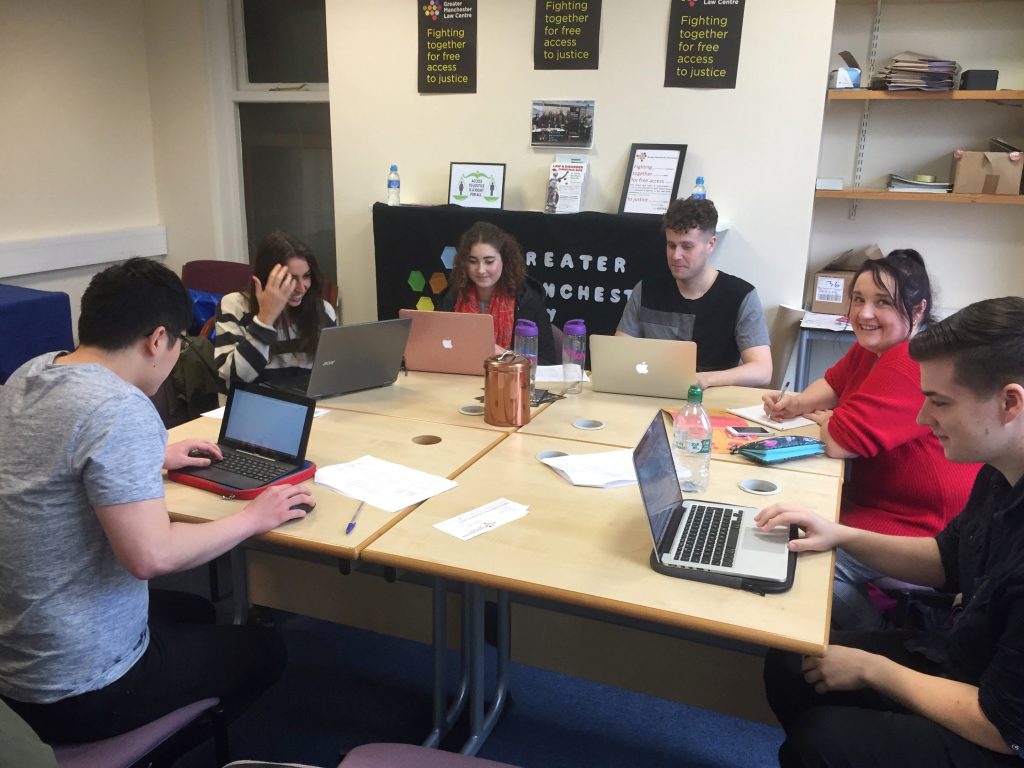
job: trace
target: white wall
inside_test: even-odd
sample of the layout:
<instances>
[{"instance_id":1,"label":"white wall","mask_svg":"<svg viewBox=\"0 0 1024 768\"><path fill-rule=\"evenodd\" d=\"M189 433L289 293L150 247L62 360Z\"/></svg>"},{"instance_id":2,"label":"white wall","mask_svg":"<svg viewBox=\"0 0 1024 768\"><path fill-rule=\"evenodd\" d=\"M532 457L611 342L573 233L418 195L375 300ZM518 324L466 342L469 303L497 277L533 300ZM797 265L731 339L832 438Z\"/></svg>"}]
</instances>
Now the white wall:
<instances>
[{"instance_id":1,"label":"white wall","mask_svg":"<svg viewBox=\"0 0 1024 768\"><path fill-rule=\"evenodd\" d=\"M0 133L0 244L166 225L168 263L174 270L190 258L209 256L214 250L211 186L209 94L201 0L49 0L44 3L4 3L0 9L0 101L4 106ZM40 273L29 257L2 255L18 264L4 264L5 283L70 293L73 317L77 319L79 299L92 275L106 262ZM110 253L111 262L124 254Z\"/></svg>"},{"instance_id":2,"label":"white wall","mask_svg":"<svg viewBox=\"0 0 1024 768\"><path fill-rule=\"evenodd\" d=\"M956 308L986 297L1024 293L1024 209L1020 206L872 201L859 203L855 220L848 219L850 205L845 201L821 200L815 206L809 265L811 273L845 250L876 241L884 251L910 246L922 251L937 291L936 302L939 307ZM925 102L872 102L862 186L883 187L890 171L905 174L930 173L945 181L949 178L951 153L954 148L985 149L988 136L1024 138L1024 109L979 102ZM998 69L1000 88L1024 89L1024 1L941 4L884 4L879 42L879 62L905 49L953 58L967 69ZM850 186L862 102L844 101L827 105L819 170L821 176L843 177ZM832 51L849 50L866 66L874 4L866 6L838 5Z\"/></svg>"},{"instance_id":3,"label":"white wall","mask_svg":"<svg viewBox=\"0 0 1024 768\"><path fill-rule=\"evenodd\" d=\"M792 0L786 3L747 2L736 88L729 91L663 88L669 2L665 0L606 0L603 5L599 71L534 71L532 63L534 0L481 1L478 24L478 93L457 95L420 95L416 92L417 18L413 4L391 0L368 3L327 0L327 15L339 279L348 322L376 318L370 205L383 198L388 164L400 164L403 203L437 204L446 202L450 160L506 162L506 209L541 210L552 150L530 148L530 105L537 98L583 98L596 100L596 129L584 209L616 212L630 143L638 141L689 144L681 188L685 195L697 174L706 176L710 195L733 228L719 243L718 265L755 282L767 307L800 300L804 282L833 8L823 0Z\"/></svg>"}]
</instances>

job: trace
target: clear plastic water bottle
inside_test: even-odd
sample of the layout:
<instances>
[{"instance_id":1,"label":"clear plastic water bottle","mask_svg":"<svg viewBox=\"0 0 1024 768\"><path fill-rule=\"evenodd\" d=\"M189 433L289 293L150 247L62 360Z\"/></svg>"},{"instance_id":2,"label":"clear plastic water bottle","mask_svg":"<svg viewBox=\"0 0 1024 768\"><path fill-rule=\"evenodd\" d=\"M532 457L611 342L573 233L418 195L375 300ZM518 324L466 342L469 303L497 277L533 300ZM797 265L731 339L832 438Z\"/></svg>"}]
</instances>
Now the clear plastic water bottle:
<instances>
[{"instance_id":1,"label":"clear plastic water bottle","mask_svg":"<svg viewBox=\"0 0 1024 768\"><path fill-rule=\"evenodd\" d=\"M698 176L694 187L693 187L690 197L696 199L707 199L707 192L704 177L702 176Z\"/></svg>"},{"instance_id":2,"label":"clear plastic water bottle","mask_svg":"<svg viewBox=\"0 0 1024 768\"><path fill-rule=\"evenodd\" d=\"M690 385L688 392L687 402L679 411L673 424L673 455L681 490L685 492L702 492L708 487L710 466L712 429L710 420L702 405L703 390L698 385Z\"/></svg>"},{"instance_id":3,"label":"clear plastic water bottle","mask_svg":"<svg viewBox=\"0 0 1024 768\"><path fill-rule=\"evenodd\" d=\"M531 365L530 374L530 386L531 398L535 390L536 373L538 353L538 327L534 322L527 319L518 319L515 324L513 350L518 355L522 355L529 360Z\"/></svg>"},{"instance_id":4,"label":"clear plastic water bottle","mask_svg":"<svg viewBox=\"0 0 1024 768\"><path fill-rule=\"evenodd\" d=\"M387 178L387 197L386 201L388 206L396 206L400 205L400 177L398 171L397 164L392 163L390 167L390 171Z\"/></svg>"},{"instance_id":5,"label":"clear plastic water bottle","mask_svg":"<svg viewBox=\"0 0 1024 768\"><path fill-rule=\"evenodd\" d=\"M562 360L563 364L564 394L579 394L582 390L583 371L586 355L586 328L583 319L574 319L566 322L563 329Z\"/></svg>"}]
</instances>

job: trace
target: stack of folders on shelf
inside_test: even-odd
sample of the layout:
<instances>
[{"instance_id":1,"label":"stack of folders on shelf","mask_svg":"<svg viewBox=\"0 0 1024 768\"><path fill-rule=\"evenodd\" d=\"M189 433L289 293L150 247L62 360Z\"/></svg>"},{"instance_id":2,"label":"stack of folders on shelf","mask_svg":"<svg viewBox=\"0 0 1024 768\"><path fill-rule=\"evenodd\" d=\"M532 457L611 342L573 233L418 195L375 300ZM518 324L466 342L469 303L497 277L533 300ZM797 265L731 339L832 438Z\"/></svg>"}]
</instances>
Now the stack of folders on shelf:
<instances>
[{"instance_id":1,"label":"stack of folders on shelf","mask_svg":"<svg viewBox=\"0 0 1024 768\"><path fill-rule=\"evenodd\" d=\"M961 68L957 62L932 56L906 51L892 57L872 76L870 88L874 89L895 91L906 90L939 91L950 91L954 89Z\"/></svg>"},{"instance_id":2,"label":"stack of folders on shelf","mask_svg":"<svg viewBox=\"0 0 1024 768\"><path fill-rule=\"evenodd\" d=\"M950 193L952 190L953 185L949 183L932 181L920 181L895 174L890 174L887 191L900 192Z\"/></svg>"}]
</instances>

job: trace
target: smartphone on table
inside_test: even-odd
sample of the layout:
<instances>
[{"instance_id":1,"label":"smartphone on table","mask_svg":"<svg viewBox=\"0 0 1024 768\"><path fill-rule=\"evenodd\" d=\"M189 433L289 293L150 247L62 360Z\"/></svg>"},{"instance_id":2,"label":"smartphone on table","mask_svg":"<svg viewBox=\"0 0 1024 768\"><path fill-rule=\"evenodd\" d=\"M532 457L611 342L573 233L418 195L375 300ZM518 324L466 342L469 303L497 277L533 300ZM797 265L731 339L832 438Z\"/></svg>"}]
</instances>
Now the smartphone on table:
<instances>
[{"instance_id":1,"label":"smartphone on table","mask_svg":"<svg viewBox=\"0 0 1024 768\"><path fill-rule=\"evenodd\" d=\"M729 426L725 428L728 435L735 437L766 437L774 434L772 431L762 426L753 425L751 426Z\"/></svg>"}]
</instances>

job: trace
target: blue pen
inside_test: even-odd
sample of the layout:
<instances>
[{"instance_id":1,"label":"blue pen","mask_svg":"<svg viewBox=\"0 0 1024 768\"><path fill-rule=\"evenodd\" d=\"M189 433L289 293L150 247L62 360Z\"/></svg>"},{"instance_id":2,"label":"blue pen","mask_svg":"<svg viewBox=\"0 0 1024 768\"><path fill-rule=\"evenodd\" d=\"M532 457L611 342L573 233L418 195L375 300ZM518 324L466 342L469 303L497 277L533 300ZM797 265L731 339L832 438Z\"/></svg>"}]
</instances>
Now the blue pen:
<instances>
[{"instance_id":1,"label":"blue pen","mask_svg":"<svg viewBox=\"0 0 1024 768\"><path fill-rule=\"evenodd\" d=\"M348 535L353 531L356 525L356 521L365 502L360 501L351 519L347 525L345 530L345 534Z\"/></svg>"}]
</instances>

